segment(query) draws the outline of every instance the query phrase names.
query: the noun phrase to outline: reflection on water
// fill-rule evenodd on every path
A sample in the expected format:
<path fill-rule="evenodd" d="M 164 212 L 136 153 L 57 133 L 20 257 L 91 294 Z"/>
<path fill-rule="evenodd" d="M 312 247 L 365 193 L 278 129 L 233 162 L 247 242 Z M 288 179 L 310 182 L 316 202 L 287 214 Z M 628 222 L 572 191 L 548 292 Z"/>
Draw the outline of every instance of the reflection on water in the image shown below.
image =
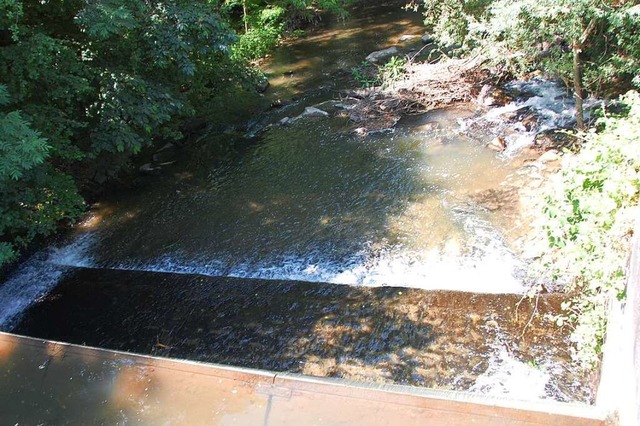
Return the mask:
<path fill-rule="evenodd" d="M 460 289 L 483 292 L 518 292 L 522 288 L 518 279 L 522 266 L 510 251 L 507 243 L 483 210 L 471 202 L 468 194 L 498 185 L 513 170 L 509 163 L 496 157 L 479 142 L 459 135 L 459 120 L 470 112 L 452 110 L 423 118 L 423 122 L 409 123 L 389 135 L 377 135 L 362 140 L 350 133 L 343 119 L 301 121 L 292 126 L 271 129 L 262 139 L 223 160 L 206 160 L 207 150 L 195 146 L 191 156 L 183 159 L 178 179 L 167 176 L 148 192 L 103 204 L 113 212 L 93 232 L 100 237 L 93 250 L 93 267 L 204 274 L 209 275 L 374 285 L 399 285 L 429 289 Z M 419 124 L 430 124 L 429 131 L 413 130 Z M 181 170 L 189 170 L 187 178 Z M 63 265 L 78 266 L 62 261 Z"/>

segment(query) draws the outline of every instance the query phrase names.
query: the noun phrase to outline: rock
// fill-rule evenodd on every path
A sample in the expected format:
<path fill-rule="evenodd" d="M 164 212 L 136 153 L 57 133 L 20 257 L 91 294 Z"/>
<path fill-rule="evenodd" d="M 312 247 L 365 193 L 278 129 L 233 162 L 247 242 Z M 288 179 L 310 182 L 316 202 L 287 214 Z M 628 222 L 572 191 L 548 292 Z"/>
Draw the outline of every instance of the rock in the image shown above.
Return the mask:
<path fill-rule="evenodd" d="M 290 104 L 290 102 L 286 100 L 276 99 L 278 100 L 275 100 L 271 103 L 269 108 L 272 109 L 276 109 L 281 108 Z"/>
<path fill-rule="evenodd" d="M 502 137 L 496 137 L 487 144 L 487 147 L 492 150 L 500 152 L 504 151 L 506 148 L 506 140 Z"/>
<path fill-rule="evenodd" d="M 507 111 L 501 114 L 501 117 L 506 120 L 513 122 L 520 122 L 523 118 L 532 113 L 531 106 L 520 106 L 515 109 Z"/>
<path fill-rule="evenodd" d="M 378 51 L 373 52 L 368 55 L 365 60 L 369 62 L 374 63 L 385 61 L 393 56 L 400 54 L 398 50 L 395 46 L 389 48 Z"/>
<path fill-rule="evenodd" d="M 538 160 L 542 163 L 548 163 L 558 161 L 560 160 L 560 157 L 558 151 L 554 150 L 549 150 L 544 153 Z"/>
<path fill-rule="evenodd" d="M 289 117 L 285 117 L 278 121 L 278 123 L 282 126 L 286 126 L 292 123 L 294 121 Z"/>
<path fill-rule="evenodd" d="M 147 163 L 139 167 L 139 169 L 140 171 L 146 173 L 153 173 L 161 169 L 157 166 L 150 163 Z"/>
<path fill-rule="evenodd" d="M 186 138 L 201 134 L 207 130 L 208 126 L 208 122 L 205 118 L 201 117 L 196 117 L 198 118 L 191 119 L 185 122 L 182 127 L 182 132 Z"/>
<path fill-rule="evenodd" d="M 492 101 L 490 106 L 503 106 L 509 103 L 513 100 L 513 97 L 502 89 L 499 88 L 492 91 L 490 97 Z"/>
<path fill-rule="evenodd" d="M 399 40 L 399 42 L 405 42 L 410 40 L 416 37 L 415 35 L 402 35 Z"/>
<path fill-rule="evenodd" d="M 175 161 L 175 152 L 172 150 L 163 150 L 165 151 L 160 151 L 154 154 L 152 158 L 153 162 L 154 163 L 158 164 L 167 163 L 174 163 Z"/>
<path fill-rule="evenodd" d="M 300 118 L 305 117 L 328 117 L 329 113 L 320 109 L 313 107 L 306 107 L 303 113 L 299 116 Z"/>
<path fill-rule="evenodd" d="M 484 84 L 486 85 L 483 85 L 476 99 L 476 103 L 480 105 L 489 106 L 491 106 L 493 100 L 490 96 L 490 94 L 492 90 L 492 86 L 488 84 Z"/>
<path fill-rule="evenodd" d="M 160 148 L 157 152 L 158 153 L 171 149 L 172 149 L 176 146 L 173 143 L 169 142 L 168 142 Z"/>
<path fill-rule="evenodd" d="M 521 123 L 527 131 L 532 131 L 538 124 L 538 118 L 536 114 L 530 113 L 532 114 L 528 114 L 521 119 Z"/>
<path fill-rule="evenodd" d="M 421 38 L 422 42 L 425 44 L 431 44 L 435 42 L 435 38 L 430 34 L 429 33 L 425 33 Z"/>
<path fill-rule="evenodd" d="M 367 135 L 368 134 L 368 130 L 364 127 L 359 127 L 354 130 L 354 133 L 358 136 L 363 137 Z"/>
<path fill-rule="evenodd" d="M 558 129 L 554 129 L 541 132 L 537 134 L 534 141 L 534 145 L 538 151 L 546 151 L 552 149 L 558 150 L 567 149 L 571 149 L 577 142 L 576 136 Z"/>
<path fill-rule="evenodd" d="M 470 196 L 471 200 L 476 204 L 492 212 L 500 210 L 509 212 L 514 211 L 517 207 L 519 199 L 519 193 L 517 188 L 511 187 L 502 187 L 504 188 L 490 189 L 476 192 L 476 193 Z"/>
<path fill-rule="evenodd" d="M 270 84 L 268 80 L 269 79 L 264 78 L 259 81 L 256 86 L 256 90 L 260 93 L 263 93 L 269 88 Z"/>

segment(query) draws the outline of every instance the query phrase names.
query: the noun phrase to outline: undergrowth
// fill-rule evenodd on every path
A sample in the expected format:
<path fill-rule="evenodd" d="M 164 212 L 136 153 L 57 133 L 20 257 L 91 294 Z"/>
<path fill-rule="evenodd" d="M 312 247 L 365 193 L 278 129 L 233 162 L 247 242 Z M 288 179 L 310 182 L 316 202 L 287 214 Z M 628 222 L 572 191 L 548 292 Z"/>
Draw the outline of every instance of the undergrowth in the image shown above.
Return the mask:
<path fill-rule="evenodd" d="M 592 130 L 583 135 L 583 147 L 555 183 L 551 194 L 547 196 L 544 211 L 546 216 L 545 229 L 550 249 L 541 256 L 545 267 L 550 272 L 554 281 L 561 281 L 566 292 L 573 296 L 563 304 L 563 314 L 555 319 L 559 326 L 567 324 L 574 326 L 571 338 L 574 345 L 574 358 L 582 367 L 593 368 L 599 361 L 604 340 L 610 303 L 616 298 L 621 299 L 625 297 L 625 281 L 640 187 L 640 95 L 636 92 L 630 92 L 621 99 L 628 112 L 622 116 L 604 115 Z"/>

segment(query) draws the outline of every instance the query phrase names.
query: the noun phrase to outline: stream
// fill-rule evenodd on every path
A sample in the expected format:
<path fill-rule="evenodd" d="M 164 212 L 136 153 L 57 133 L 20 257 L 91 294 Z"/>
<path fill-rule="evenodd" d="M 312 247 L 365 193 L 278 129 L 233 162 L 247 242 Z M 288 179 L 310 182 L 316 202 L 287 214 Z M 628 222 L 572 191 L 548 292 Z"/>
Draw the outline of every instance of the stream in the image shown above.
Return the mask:
<path fill-rule="evenodd" d="M 362 137 L 335 101 L 340 90 L 354 86 L 349 72 L 372 51 L 396 45 L 405 53 L 418 53 L 423 46 L 421 15 L 403 10 L 393 3 L 357 8 L 348 20 L 324 22 L 302 39 L 286 43 L 262 65 L 271 83 L 263 101 L 278 104 L 247 123 L 198 137 L 181 149 L 170 147 L 155 154 L 172 160 L 153 175 L 140 173 L 138 190 L 115 194 L 97 203 L 68 239 L 29 258 L 0 287 L 0 330 L 76 343 L 151 354 L 314 375 L 458 390 L 516 398 L 590 402 L 593 396 L 582 374 L 571 367 L 567 331 L 558 329 L 544 316 L 558 314 L 563 297 L 549 293 L 537 301 L 522 301 L 528 264 L 518 247 L 529 228 L 519 190 L 532 176 L 521 172 L 535 162 L 529 148 L 538 132 L 570 123 L 573 102 L 559 85 L 541 80 L 512 83 L 511 90 L 518 95 L 506 106 L 486 108 L 464 105 L 402 120 L 395 129 Z M 532 130 L 506 117 L 522 110 L 535 111 L 540 120 Z M 277 124 L 285 117 L 297 117 L 310 105 L 328 111 L 328 117 L 305 117 L 285 126 Z M 498 153 L 485 147 L 490 140 L 507 133 L 508 150 Z"/>

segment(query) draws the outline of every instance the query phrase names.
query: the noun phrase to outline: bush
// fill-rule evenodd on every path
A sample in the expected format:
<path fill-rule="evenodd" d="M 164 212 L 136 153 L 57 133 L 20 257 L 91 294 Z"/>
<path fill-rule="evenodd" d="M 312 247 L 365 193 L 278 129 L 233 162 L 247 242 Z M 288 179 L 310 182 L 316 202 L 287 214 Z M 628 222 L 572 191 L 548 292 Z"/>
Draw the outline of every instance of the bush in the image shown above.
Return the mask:
<path fill-rule="evenodd" d="M 592 130 L 584 135 L 584 144 L 571 167 L 565 170 L 548 197 L 544 211 L 548 219 L 545 228 L 551 249 L 542 259 L 557 280 L 565 280 L 565 290 L 575 296 L 563 306 L 566 314 L 556 319 L 559 325 L 569 322 L 576 325 L 571 337 L 575 345 L 575 359 L 586 367 L 594 366 L 598 361 L 604 339 L 610 302 L 615 298 L 624 297 L 627 266 L 640 188 L 640 95 L 636 92 L 630 92 L 621 99 L 629 109 L 624 117 L 606 116 L 597 123 L 600 131 Z"/>

